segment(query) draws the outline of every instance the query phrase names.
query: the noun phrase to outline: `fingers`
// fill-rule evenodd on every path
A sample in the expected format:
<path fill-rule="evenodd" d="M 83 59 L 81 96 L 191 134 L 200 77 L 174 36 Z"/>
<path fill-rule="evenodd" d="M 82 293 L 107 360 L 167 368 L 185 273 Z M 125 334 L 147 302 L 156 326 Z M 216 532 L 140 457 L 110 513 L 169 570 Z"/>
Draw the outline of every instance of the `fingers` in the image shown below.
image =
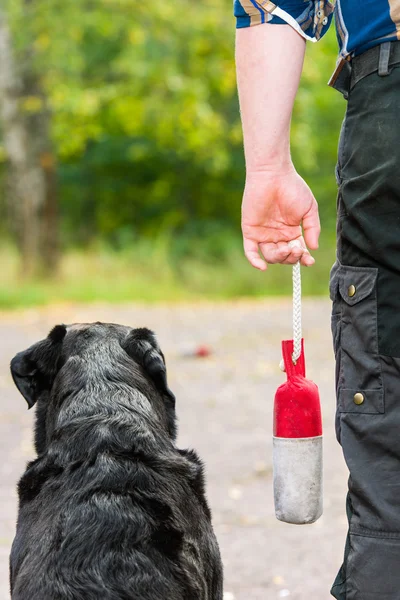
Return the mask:
<path fill-rule="evenodd" d="M 308 267 L 313 265 L 315 263 L 315 259 L 311 256 L 308 250 L 305 250 L 305 251 L 302 256 L 300 262 L 301 265 L 306 266 Z"/>
<path fill-rule="evenodd" d="M 305 266 L 311 266 L 315 262 L 309 253 L 301 236 L 300 238 L 291 242 L 265 243 L 260 244 L 260 249 L 267 263 L 274 264 L 278 263 L 283 264 L 294 264 L 300 261 Z"/>
<path fill-rule="evenodd" d="M 306 244 L 310 249 L 314 250 L 318 248 L 318 241 L 321 229 L 317 203 L 315 199 L 308 213 L 303 217 L 303 222 L 302 222 L 305 240 Z"/>
<path fill-rule="evenodd" d="M 315 263 L 315 259 L 311 256 L 305 244 L 304 238 L 301 235 L 301 237 L 288 243 L 289 247 L 298 246 L 303 250 L 303 252 L 300 258 L 300 264 L 304 265 L 305 266 L 311 266 Z"/>
<path fill-rule="evenodd" d="M 248 238 L 244 238 L 244 249 L 245 255 L 248 260 L 252 266 L 264 272 L 267 268 L 267 265 L 264 260 L 260 257 L 258 243 Z"/>
<path fill-rule="evenodd" d="M 265 243 L 259 244 L 253 240 L 246 238 L 244 240 L 244 248 L 246 257 L 252 266 L 262 271 L 267 270 L 267 264 L 294 264 L 298 262 L 305 266 L 312 266 L 315 262 L 305 245 L 304 239 L 301 237 L 291 242 Z M 260 257 L 260 250 L 263 258 Z"/>
<path fill-rule="evenodd" d="M 263 243 L 259 244 L 260 250 L 267 263 L 272 264 L 283 263 L 289 258 L 291 254 L 291 250 L 287 243 Z"/>

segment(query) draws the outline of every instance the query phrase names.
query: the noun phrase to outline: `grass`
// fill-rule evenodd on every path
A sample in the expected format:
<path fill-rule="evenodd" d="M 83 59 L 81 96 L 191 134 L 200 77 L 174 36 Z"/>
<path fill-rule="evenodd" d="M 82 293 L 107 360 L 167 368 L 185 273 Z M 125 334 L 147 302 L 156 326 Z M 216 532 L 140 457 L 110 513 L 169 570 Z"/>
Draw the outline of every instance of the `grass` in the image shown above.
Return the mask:
<path fill-rule="evenodd" d="M 143 241 L 118 252 L 100 245 L 87 250 L 68 250 L 62 257 L 58 274 L 51 278 L 28 279 L 23 276 L 20 261 L 14 248 L 8 245 L 1 248 L 2 281 L 0 287 L 0 309 L 9 309 L 67 302 L 87 303 L 97 301 L 115 303 L 135 301 L 139 302 L 221 300 L 243 297 L 283 296 L 291 293 L 291 269 L 286 266 L 275 265 L 269 267 L 266 273 L 259 272 L 249 266 L 243 255 L 239 238 L 230 236 L 210 248 L 210 240 L 177 243 L 166 238 L 153 242 Z M 305 295 L 327 295 L 329 270 L 334 259 L 334 247 L 332 241 L 322 240 L 321 249 L 315 253 L 316 263 L 312 268 L 303 269 L 303 291 Z"/>

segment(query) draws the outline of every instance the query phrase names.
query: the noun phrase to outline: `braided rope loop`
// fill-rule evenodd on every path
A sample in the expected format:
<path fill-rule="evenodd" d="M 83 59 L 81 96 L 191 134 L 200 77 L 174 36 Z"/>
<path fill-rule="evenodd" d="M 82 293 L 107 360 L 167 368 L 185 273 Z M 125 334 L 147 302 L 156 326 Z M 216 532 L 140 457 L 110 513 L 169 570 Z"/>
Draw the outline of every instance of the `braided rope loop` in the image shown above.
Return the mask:
<path fill-rule="evenodd" d="M 301 352 L 302 328 L 301 294 L 301 279 L 300 262 L 296 262 L 293 266 L 292 278 L 293 282 L 293 350 L 292 359 L 295 364 L 300 356 Z"/>

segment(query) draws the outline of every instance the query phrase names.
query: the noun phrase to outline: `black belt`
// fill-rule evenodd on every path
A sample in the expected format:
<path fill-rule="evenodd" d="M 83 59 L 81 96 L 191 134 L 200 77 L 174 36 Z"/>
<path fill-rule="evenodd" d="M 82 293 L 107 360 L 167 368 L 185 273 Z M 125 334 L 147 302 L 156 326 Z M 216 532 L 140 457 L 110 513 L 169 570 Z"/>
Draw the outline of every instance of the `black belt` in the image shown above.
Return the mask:
<path fill-rule="evenodd" d="M 343 94 L 347 100 L 349 93 L 360 80 L 369 75 L 376 72 L 382 77 L 390 74 L 393 66 L 400 63 L 400 43 L 395 42 L 385 42 L 368 50 L 360 55 L 353 57 L 351 61 L 346 61 L 335 79 L 331 85 Z"/>

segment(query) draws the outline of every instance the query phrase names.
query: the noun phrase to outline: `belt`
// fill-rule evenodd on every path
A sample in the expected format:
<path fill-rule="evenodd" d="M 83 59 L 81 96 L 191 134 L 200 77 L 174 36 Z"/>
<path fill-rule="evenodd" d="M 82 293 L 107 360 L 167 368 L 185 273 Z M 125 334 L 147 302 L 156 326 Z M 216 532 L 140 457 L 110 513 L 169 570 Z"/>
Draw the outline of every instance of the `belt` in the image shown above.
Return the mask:
<path fill-rule="evenodd" d="M 354 57 L 349 61 L 344 61 L 341 69 L 336 71 L 329 83 L 333 87 L 342 93 L 347 100 L 349 93 L 360 80 L 369 75 L 376 72 L 383 77 L 390 74 L 393 66 L 400 63 L 400 43 L 396 41 L 392 42 L 385 42 L 368 50 L 360 55 Z"/>

